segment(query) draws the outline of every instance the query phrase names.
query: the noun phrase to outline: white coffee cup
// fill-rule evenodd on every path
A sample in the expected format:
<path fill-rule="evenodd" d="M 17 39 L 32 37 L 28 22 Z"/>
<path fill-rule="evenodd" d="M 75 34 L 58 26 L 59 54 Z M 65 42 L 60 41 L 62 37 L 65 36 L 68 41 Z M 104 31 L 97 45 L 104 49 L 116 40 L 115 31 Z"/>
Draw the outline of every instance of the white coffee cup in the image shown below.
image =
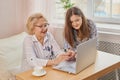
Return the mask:
<path fill-rule="evenodd" d="M 34 66 L 34 73 L 39 74 L 43 73 L 44 70 L 43 67 L 36 66 L 35 68 Z"/>

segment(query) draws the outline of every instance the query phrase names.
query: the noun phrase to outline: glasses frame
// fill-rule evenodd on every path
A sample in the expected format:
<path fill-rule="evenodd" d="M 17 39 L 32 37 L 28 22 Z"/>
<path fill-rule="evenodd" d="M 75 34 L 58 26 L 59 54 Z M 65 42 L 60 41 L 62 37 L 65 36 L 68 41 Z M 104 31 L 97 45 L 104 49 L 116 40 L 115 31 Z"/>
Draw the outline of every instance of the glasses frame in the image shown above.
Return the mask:
<path fill-rule="evenodd" d="M 34 25 L 35 27 L 44 28 L 48 28 L 49 24 L 50 23 L 46 23 L 40 26 L 38 25 Z"/>

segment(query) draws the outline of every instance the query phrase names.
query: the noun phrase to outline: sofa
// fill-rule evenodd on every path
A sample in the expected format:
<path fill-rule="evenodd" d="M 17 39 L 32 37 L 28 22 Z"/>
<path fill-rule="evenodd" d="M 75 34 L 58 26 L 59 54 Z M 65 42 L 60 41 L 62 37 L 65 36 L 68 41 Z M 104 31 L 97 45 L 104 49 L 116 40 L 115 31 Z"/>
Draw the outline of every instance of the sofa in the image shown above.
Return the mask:
<path fill-rule="evenodd" d="M 22 53 L 22 49 L 24 37 L 28 34 L 25 32 L 21 32 L 23 33 L 20 33 L 10 37 L 2 39 L 0 39 L 0 80 L 13 80 L 14 77 L 12 76 L 16 73 L 20 71 L 18 71 L 21 63 Z"/>

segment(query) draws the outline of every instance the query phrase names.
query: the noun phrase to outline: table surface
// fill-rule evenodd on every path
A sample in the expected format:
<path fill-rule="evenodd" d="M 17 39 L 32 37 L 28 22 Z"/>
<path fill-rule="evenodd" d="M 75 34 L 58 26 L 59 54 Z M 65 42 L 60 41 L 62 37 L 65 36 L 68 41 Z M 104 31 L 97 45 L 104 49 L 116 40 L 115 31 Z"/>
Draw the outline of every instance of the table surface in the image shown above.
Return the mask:
<path fill-rule="evenodd" d="M 75 75 L 76 74 L 70 74 L 66 72 L 61 71 L 53 69 L 50 67 L 45 67 L 44 69 L 46 70 L 47 74 L 43 76 L 39 77 L 33 76 L 32 74 L 33 70 L 26 71 L 18 74 L 16 74 L 16 79 L 19 80 L 94 80 L 114 70 L 120 67 L 120 56 L 115 55 L 104 52 L 98 51 L 97 57 L 96 58 L 96 62 L 90 66 L 79 73 Z"/>

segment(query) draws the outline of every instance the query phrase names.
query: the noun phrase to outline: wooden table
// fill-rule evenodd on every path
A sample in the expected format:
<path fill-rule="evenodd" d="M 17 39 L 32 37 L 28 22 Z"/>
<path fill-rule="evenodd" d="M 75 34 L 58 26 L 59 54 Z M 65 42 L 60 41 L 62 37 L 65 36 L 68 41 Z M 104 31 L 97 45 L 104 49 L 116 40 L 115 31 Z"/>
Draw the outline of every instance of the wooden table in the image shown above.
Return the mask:
<path fill-rule="evenodd" d="M 98 51 L 97 57 L 96 58 L 96 62 L 92 65 L 87 68 L 79 73 L 75 75 L 73 74 L 71 74 L 64 72 L 52 69 L 51 67 L 47 67 L 43 68 L 47 71 L 47 74 L 46 75 L 41 77 L 37 77 L 32 75 L 32 70 L 31 70 L 17 74 L 16 77 L 17 80 L 94 80 L 114 70 L 120 67 L 120 56 L 115 55 L 103 52 Z"/>

